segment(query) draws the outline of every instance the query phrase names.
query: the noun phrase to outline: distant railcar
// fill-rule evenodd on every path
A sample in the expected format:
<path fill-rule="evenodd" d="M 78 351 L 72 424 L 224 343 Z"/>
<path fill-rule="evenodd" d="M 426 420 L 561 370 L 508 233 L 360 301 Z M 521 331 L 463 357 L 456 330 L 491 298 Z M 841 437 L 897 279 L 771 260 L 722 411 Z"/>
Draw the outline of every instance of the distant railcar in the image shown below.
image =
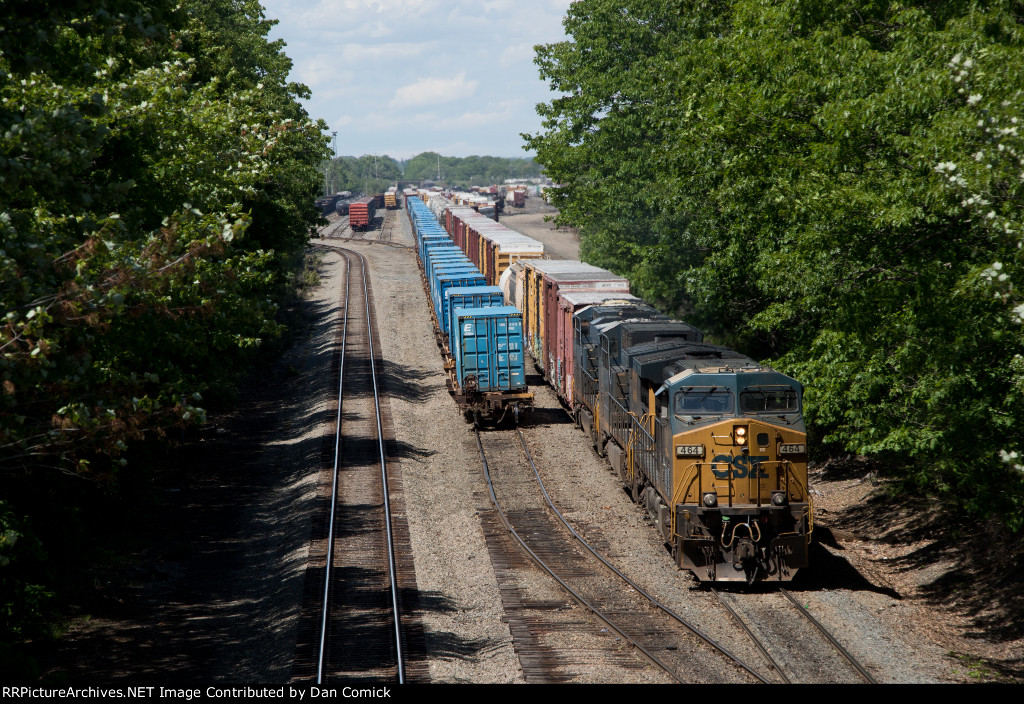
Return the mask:
<path fill-rule="evenodd" d="M 364 197 L 349 203 L 349 225 L 353 231 L 367 230 L 372 228 L 376 212 L 376 205 L 373 197 Z"/>

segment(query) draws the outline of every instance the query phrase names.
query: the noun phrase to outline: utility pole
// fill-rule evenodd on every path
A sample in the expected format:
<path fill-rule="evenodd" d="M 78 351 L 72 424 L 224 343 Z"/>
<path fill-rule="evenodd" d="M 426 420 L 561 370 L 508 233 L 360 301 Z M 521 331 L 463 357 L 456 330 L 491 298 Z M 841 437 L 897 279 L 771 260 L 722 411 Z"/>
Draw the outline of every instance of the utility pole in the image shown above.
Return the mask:
<path fill-rule="evenodd" d="M 337 156 L 337 131 L 332 131 L 332 150 L 333 154 L 332 165 L 333 167 L 333 160 L 336 160 Z M 331 194 L 337 191 L 333 173 L 333 169 L 332 168 L 331 189 Z"/>

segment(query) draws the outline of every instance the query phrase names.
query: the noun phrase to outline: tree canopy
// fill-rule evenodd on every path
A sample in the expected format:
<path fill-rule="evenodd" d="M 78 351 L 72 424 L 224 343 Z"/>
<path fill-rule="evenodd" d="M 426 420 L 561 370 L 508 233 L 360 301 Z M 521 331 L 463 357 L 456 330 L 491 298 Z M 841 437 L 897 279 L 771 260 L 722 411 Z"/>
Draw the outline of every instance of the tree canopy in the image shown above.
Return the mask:
<path fill-rule="evenodd" d="M 493 156 L 446 157 L 434 152 L 425 152 L 411 158 L 405 165 L 404 178 L 410 180 L 438 180 L 438 173 L 440 169 L 440 180 L 450 184 L 486 186 L 502 183 L 505 179 L 539 177 L 541 173 L 540 166 L 531 159 L 492 157 Z"/>
<path fill-rule="evenodd" d="M 276 311 L 291 260 L 302 248 L 318 215 L 312 205 L 323 175 L 315 168 L 328 153 L 321 125 L 310 120 L 298 102 L 308 89 L 285 80 L 291 67 L 280 42 L 267 42 L 270 22 L 256 0 L 67 0 L 54 2 L 0 1 L 0 305 L 0 470 L 4 488 L 0 502 L 0 565 L 30 561 L 57 546 L 26 535 L 50 530 L 31 514 L 48 504 L 70 477 L 112 481 L 127 469 L 132 445 L 204 419 L 204 397 L 231 387 L 255 347 L 281 331 Z M 13 637 L 28 635 L 43 588 L 32 584 L 26 569 L 0 571 L 5 600 L 0 606 L 0 631 Z"/>
<path fill-rule="evenodd" d="M 890 461 L 910 482 L 948 497 L 976 515 L 995 516 L 1015 530 L 1024 523 L 1024 361 L 1021 249 L 1024 146 L 1021 142 L 1024 8 L 1020 2 L 869 2 L 861 0 L 706 1 L 690 0 L 584 0 L 570 5 L 565 24 L 570 40 L 537 48 L 540 73 L 561 96 L 538 107 L 544 129 L 526 140 L 558 187 L 551 195 L 562 223 L 579 228 L 584 258 L 630 276 L 644 296 L 681 311 L 720 339 L 761 356 L 805 383 L 809 427 L 819 442 Z"/>
<path fill-rule="evenodd" d="M 398 162 L 389 156 L 364 155 L 360 157 L 348 156 L 338 157 L 331 160 L 328 166 L 328 175 L 329 185 L 333 185 L 333 192 L 349 191 L 371 194 L 384 192 L 388 186 L 393 185 L 402 178 L 402 171 Z"/>

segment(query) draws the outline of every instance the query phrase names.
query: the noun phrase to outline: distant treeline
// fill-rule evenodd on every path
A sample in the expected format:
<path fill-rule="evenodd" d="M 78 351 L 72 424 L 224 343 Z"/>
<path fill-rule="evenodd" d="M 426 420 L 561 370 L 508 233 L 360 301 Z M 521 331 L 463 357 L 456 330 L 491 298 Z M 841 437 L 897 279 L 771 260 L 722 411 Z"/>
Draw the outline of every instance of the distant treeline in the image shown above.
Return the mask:
<path fill-rule="evenodd" d="M 402 168 L 397 161 L 388 156 L 365 155 L 360 157 L 342 156 L 331 160 L 328 172 L 328 189 L 333 193 L 348 191 L 369 194 L 382 192 L 401 178 Z"/>
<path fill-rule="evenodd" d="M 541 165 L 528 158 L 505 158 L 488 156 L 450 157 L 441 156 L 433 152 L 424 152 L 414 157 L 405 163 L 404 178 L 408 180 L 437 180 L 440 171 L 440 180 L 448 184 L 464 186 L 483 186 L 500 183 L 506 179 L 517 178 L 540 178 L 542 171 Z"/>
<path fill-rule="evenodd" d="M 366 193 L 381 192 L 398 180 L 413 181 L 430 180 L 460 186 L 483 186 L 502 183 L 507 178 L 536 178 L 541 176 L 542 167 L 530 158 L 506 158 L 486 156 L 452 157 L 441 156 L 433 152 L 424 152 L 407 161 L 400 162 L 386 155 L 343 156 L 332 160 L 327 171 L 326 189 L 331 192 L 349 191 Z"/>

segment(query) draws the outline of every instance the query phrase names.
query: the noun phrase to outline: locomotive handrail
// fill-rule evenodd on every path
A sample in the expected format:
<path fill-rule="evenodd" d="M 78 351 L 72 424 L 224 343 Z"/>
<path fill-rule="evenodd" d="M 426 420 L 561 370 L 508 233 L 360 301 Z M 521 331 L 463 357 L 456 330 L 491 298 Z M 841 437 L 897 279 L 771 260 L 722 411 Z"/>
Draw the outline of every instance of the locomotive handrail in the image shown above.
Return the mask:
<path fill-rule="evenodd" d="M 698 482 L 698 500 L 701 493 L 701 469 L 704 462 L 693 462 L 682 470 L 682 479 L 679 483 L 679 489 L 674 490 L 672 496 L 672 504 L 670 512 L 670 538 L 681 537 L 677 531 L 677 523 L 676 518 L 677 514 L 676 505 L 680 502 L 680 498 L 684 498 L 689 492 L 690 488 L 694 482 Z M 685 490 L 683 487 L 687 475 L 686 474 L 692 468 L 695 470 L 693 476 L 686 485 Z"/>
<path fill-rule="evenodd" d="M 681 537 L 677 529 L 676 513 L 675 506 L 683 501 L 696 481 L 698 488 L 698 504 L 699 496 L 702 492 L 702 469 L 704 462 L 693 462 L 680 470 L 681 478 L 671 495 L 672 507 L 670 514 L 670 538 Z M 758 462 L 756 466 L 776 465 L 782 470 L 785 478 L 787 497 L 789 493 L 789 481 L 791 477 L 803 491 L 807 498 L 808 508 L 801 517 L 808 517 L 808 535 L 813 534 L 813 498 L 795 475 L 795 467 L 789 459 Z M 734 493 L 732 470 L 730 466 L 728 482 L 730 501 Z M 760 476 L 758 479 L 758 486 L 757 505 L 761 506 Z"/>
<path fill-rule="evenodd" d="M 631 418 L 636 415 L 629 411 L 621 404 L 619 400 L 609 393 L 607 396 L 611 405 L 610 412 L 609 424 L 613 437 L 622 444 L 628 444 L 629 441 L 628 434 L 631 428 Z"/>
<path fill-rule="evenodd" d="M 635 413 L 626 411 L 630 423 L 627 438 L 626 474 L 630 482 L 631 489 L 635 482 L 636 468 L 638 463 L 637 458 L 638 444 L 640 445 L 639 450 L 642 455 L 649 455 L 654 443 L 654 438 L 646 429 L 645 424 L 649 419 L 653 419 L 653 414 L 645 414 L 638 418 Z M 646 466 L 650 462 L 641 462 L 644 466 L 645 474 L 649 479 L 651 474 L 650 467 Z"/>

